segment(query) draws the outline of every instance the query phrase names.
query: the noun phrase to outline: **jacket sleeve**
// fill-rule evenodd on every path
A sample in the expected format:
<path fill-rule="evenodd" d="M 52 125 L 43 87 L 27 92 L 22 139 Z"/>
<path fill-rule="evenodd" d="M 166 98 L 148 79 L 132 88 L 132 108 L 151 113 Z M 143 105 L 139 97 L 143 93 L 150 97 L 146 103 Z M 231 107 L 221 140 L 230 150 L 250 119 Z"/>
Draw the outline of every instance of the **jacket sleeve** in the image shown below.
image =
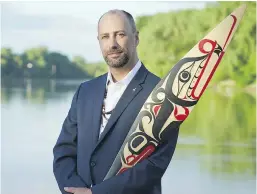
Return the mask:
<path fill-rule="evenodd" d="M 77 100 L 81 84 L 73 97 L 70 109 L 63 123 L 59 136 L 55 145 L 54 144 L 53 153 L 54 157 L 53 164 L 53 172 L 59 188 L 63 194 L 69 194 L 63 188 L 67 186 L 76 187 L 87 187 L 87 186 L 77 173 L 76 163 L 77 153 L 77 107 L 76 109 L 77 104 Z"/>
<path fill-rule="evenodd" d="M 139 194 L 150 193 L 148 192 L 154 188 L 152 186 L 161 181 L 161 179 L 169 164 L 172 158 L 177 142 L 179 132 L 179 128 L 173 128 L 169 141 L 167 141 L 160 146 L 152 155 L 138 163 L 131 168 L 120 174 L 110 178 L 104 181 L 99 184 L 94 185 L 91 189 L 92 193 L 95 194 Z"/>

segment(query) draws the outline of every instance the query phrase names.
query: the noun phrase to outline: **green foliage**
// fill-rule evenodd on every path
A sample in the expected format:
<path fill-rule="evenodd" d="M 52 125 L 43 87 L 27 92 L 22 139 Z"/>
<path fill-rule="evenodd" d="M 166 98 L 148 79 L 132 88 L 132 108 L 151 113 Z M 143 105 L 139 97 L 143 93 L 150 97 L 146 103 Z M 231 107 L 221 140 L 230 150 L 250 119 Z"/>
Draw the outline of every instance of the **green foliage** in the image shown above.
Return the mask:
<path fill-rule="evenodd" d="M 43 68 L 47 65 L 46 64 L 45 58 L 47 53 L 47 48 L 43 47 L 38 47 L 40 48 L 34 48 L 27 50 L 24 52 L 24 56 L 23 57 L 28 61 L 33 64 L 37 64 L 35 65 L 39 68 Z"/>
<path fill-rule="evenodd" d="M 150 71 L 163 78 L 173 66 L 200 40 L 236 8 L 240 6 L 242 2 L 220 2 L 216 3 L 210 2 L 203 10 L 195 10 L 191 9 L 145 16 L 140 16 L 136 19 L 137 27 L 139 31 L 140 41 L 138 48 L 139 57 Z M 71 62 L 67 56 L 60 53 L 48 51 L 46 47 L 30 48 L 20 55 L 14 54 L 10 48 L 2 48 L 1 63 L 1 68 L 3 77 L 34 77 L 57 78 L 87 78 L 99 76 L 107 71 L 107 66 L 105 62 L 89 63 L 81 56 L 74 56 Z M 242 21 L 235 34 L 210 84 L 219 82 L 223 80 L 235 80 L 238 86 L 246 86 L 255 83 L 256 77 L 255 65 L 256 63 L 256 2 L 243 2 L 247 4 L 247 9 Z M 29 63 L 33 64 L 33 68 L 28 68 Z"/>
<path fill-rule="evenodd" d="M 93 76 L 96 77 L 106 72 L 107 72 L 107 66 L 104 62 L 90 63 L 86 63 L 85 59 L 79 56 L 75 56 L 72 61 L 79 67 L 84 71 L 88 73 L 88 74 Z"/>
<path fill-rule="evenodd" d="M 164 77 L 173 66 L 200 40 L 235 9 L 241 5 L 241 2 L 220 2 L 218 3 L 212 3 L 202 10 L 186 10 L 175 12 L 161 13 L 151 16 L 142 16 L 137 19 L 137 25 L 140 31 L 140 44 L 138 48 L 140 58 L 152 73 L 153 72 L 160 77 Z M 220 80 L 232 79 L 236 81 L 239 86 L 244 86 L 255 82 L 256 76 L 255 68 L 256 60 L 256 20 L 256 2 L 242 2 L 247 4 L 247 9 L 242 21 L 239 26 L 233 39 L 227 50 L 219 67 L 213 77 L 211 83 L 222 81 Z"/>
<path fill-rule="evenodd" d="M 3 48 L 1 51 L 1 73 L 4 75 L 8 75 L 12 76 L 17 75 L 21 75 L 20 69 L 21 65 L 20 62 L 20 58 L 16 55 L 14 54 L 10 48 Z"/>
<path fill-rule="evenodd" d="M 256 98 L 253 96 L 237 90 L 229 92 L 229 96 L 225 95 L 227 92 L 223 91 L 218 92 L 211 90 L 207 90 L 194 108 L 189 116 L 182 124 L 180 128 L 180 138 L 196 137 L 203 143 L 199 152 L 197 153 L 200 155 L 208 155 L 211 159 L 200 165 L 203 167 L 207 167 L 211 169 L 216 173 L 221 172 L 234 173 L 238 172 L 242 173 L 249 172 L 254 175 L 256 152 L 255 154 L 256 132 Z M 242 162 L 239 158 L 247 158 L 247 162 Z M 192 148 L 194 144 L 182 145 L 182 147 L 188 146 Z M 218 156 L 226 156 L 227 160 L 222 160 L 222 157 L 216 157 Z M 238 158 L 235 160 L 232 158 Z"/>
<path fill-rule="evenodd" d="M 51 52 L 45 47 L 41 47 L 37 48 L 32 48 L 25 51 L 19 55 L 18 54 L 14 54 L 10 48 L 1 48 L 1 68 L 2 78 L 46 78 L 69 79 L 89 79 L 97 76 L 106 72 L 107 68 L 104 63 L 89 64 L 83 57 L 79 56 L 75 56 L 71 62 L 68 57 L 60 53 L 56 52 Z"/>

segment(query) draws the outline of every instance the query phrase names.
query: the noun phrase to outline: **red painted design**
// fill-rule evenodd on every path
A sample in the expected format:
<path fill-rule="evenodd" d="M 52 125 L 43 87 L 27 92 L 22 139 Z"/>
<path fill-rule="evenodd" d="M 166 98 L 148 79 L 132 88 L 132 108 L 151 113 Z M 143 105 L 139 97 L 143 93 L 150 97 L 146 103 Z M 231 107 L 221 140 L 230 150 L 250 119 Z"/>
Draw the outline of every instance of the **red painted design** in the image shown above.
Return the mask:
<path fill-rule="evenodd" d="M 150 145 L 146 147 L 139 155 L 135 156 L 136 155 L 131 155 L 126 158 L 127 164 L 127 165 L 132 166 L 137 163 L 148 157 L 150 155 L 155 151 L 155 147 L 152 145 Z M 127 170 L 129 168 L 125 167 L 121 167 L 121 168 L 118 172 L 117 174 L 119 174 Z M 132 157 L 132 161 L 131 159 Z M 128 162 L 129 161 L 131 162 Z"/>
<path fill-rule="evenodd" d="M 209 39 L 204 39 L 200 41 L 199 44 L 199 49 L 202 53 L 207 54 L 214 51 L 215 48 L 217 43 Z M 212 49 L 210 51 L 206 51 L 204 48 L 204 46 L 206 43 L 210 43 L 212 45 Z"/>
<path fill-rule="evenodd" d="M 205 90 L 213 75 L 215 71 L 218 66 L 218 65 L 220 62 L 225 52 L 222 51 L 219 58 L 218 59 L 216 63 L 209 76 L 202 90 L 201 91 L 200 96 L 199 94 L 199 98 L 200 98 Z"/>
<path fill-rule="evenodd" d="M 158 113 L 161 107 L 162 106 L 158 105 L 153 107 L 155 108 L 153 110 L 156 117 Z"/>
<path fill-rule="evenodd" d="M 237 18 L 233 15 L 231 15 L 233 19 L 234 20 L 231 28 L 225 43 L 223 47 L 223 49 L 224 49 L 229 39 L 234 28 L 237 21 Z"/>
<path fill-rule="evenodd" d="M 183 108 L 185 110 L 185 114 L 178 114 L 178 108 L 179 107 L 175 106 L 174 115 L 177 120 L 181 121 L 186 119 L 189 114 L 189 109 L 185 107 L 180 107 Z"/>
<path fill-rule="evenodd" d="M 126 167 L 122 168 L 118 171 L 117 175 L 118 174 L 121 174 L 122 173 L 128 169 L 130 168 L 124 168 Z"/>
<path fill-rule="evenodd" d="M 198 100 L 200 97 L 200 95 L 198 96 L 195 95 L 195 91 L 201 79 L 208 64 L 213 52 L 214 52 L 215 48 L 217 44 L 216 40 L 215 42 L 211 40 L 206 39 L 202 39 L 204 40 L 200 41 L 199 46 L 199 50 L 205 54 L 207 53 L 211 53 L 208 57 L 204 65 L 200 75 L 199 76 L 194 87 L 192 91 L 192 95 L 193 99 Z M 209 43 L 213 46 L 212 47 L 211 51 L 205 51 L 204 48 L 204 44 L 207 44 L 205 43 Z M 202 89 L 201 94 L 203 91 Z"/>
<path fill-rule="evenodd" d="M 213 75 L 225 52 L 223 51 L 222 51 L 217 61 L 208 78 L 206 82 L 199 95 L 199 96 L 196 97 L 194 94 L 195 89 L 196 89 L 199 82 L 201 78 L 208 63 L 211 56 L 211 54 L 208 58 L 201 73 L 193 90 L 192 97 L 195 98 L 199 99 L 202 95 L 211 79 Z M 233 15 L 231 15 L 234 21 L 233 22 L 232 26 L 230 30 L 227 38 L 223 47 L 223 50 L 227 44 L 228 41 L 234 28 L 237 21 L 237 18 Z M 213 48 L 211 52 L 212 54 L 214 50 L 217 43 L 215 41 L 215 46 L 213 41 L 212 40 L 212 44 L 210 39 L 209 41 L 203 40 L 205 41 L 201 41 L 199 45 L 199 50 L 204 53 L 206 53 L 206 51 L 204 51 L 203 46 L 207 41 L 213 45 Z"/>

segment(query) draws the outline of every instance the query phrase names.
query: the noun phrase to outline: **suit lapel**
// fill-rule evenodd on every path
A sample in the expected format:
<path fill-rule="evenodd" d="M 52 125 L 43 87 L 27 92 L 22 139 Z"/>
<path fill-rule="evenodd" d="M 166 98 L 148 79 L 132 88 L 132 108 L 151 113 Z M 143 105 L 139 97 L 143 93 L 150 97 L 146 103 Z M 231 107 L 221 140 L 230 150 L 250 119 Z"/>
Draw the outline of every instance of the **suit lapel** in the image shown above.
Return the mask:
<path fill-rule="evenodd" d="M 96 143 L 97 143 L 99 135 L 100 129 L 101 119 L 103 100 L 104 102 L 104 96 L 106 85 L 107 74 L 106 74 L 103 76 L 94 84 L 93 89 L 93 90 L 97 92 L 92 95 L 92 106 L 93 122 L 92 128 L 93 138 L 94 147 Z"/>
<path fill-rule="evenodd" d="M 135 76 L 131 81 L 122 95 L 115 108 L 112 113 L 111 117 L 110 117 L 108 122 L 104 129 L 96 146 L 97 147 L 104 138 L 109 131 L 110 131 L 112 127 L 123 112 L 130 103 L 142 89 L 142 87 L 141 85 L 144 81 L 147 74 L 147 71 L 143 64 L 142 65 Z"/>

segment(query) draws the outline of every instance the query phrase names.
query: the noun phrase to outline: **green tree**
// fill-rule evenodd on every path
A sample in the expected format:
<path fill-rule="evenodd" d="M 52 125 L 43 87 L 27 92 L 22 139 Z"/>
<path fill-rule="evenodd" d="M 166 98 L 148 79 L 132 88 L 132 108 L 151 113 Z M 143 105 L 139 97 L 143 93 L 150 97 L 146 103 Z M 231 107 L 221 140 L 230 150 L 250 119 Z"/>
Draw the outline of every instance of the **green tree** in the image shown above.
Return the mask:
<path fill-rule="evenodd" d="M 14 54 L 10 48 L 2 48 L 1 51 L 1 74 L 5 76 L 3 77 L 11 77 L 16 75 L 20 75 L 22 74 L 21 67 L 22 62 L 21 61 L 20 57 Z"/>
<path fill-rule="evenodd" d="M 140 32 L 140 44 L 138 48 L 140 57 L 147 67 L 157 75 L 161 77 L 165 76 L 172 67 L 200 40 L 235 9 L 241 5 L 241 2 L 220 2 L 216 3 L 210 3 L 205 9 L 199 10 L 195 10 L 191 9 L 174 12 L 163 13 L 159 13 L 152 16 L 144 16 L 138 17 L 136 21 Z M 256 77 L 255 68 L 256 54 L 256 23 L 255 19 L 256 15 L 256 2 L 242 2 L 247 4 L 247 8 L 246 13 L 235 35 L 224 56 L 222 61 L 217 70 L 211 82 L 214 83 L 218 82 L 222 80 L 231 79 L 235 80 L 239 86 L 244 86 L 254 82 Z"/>

